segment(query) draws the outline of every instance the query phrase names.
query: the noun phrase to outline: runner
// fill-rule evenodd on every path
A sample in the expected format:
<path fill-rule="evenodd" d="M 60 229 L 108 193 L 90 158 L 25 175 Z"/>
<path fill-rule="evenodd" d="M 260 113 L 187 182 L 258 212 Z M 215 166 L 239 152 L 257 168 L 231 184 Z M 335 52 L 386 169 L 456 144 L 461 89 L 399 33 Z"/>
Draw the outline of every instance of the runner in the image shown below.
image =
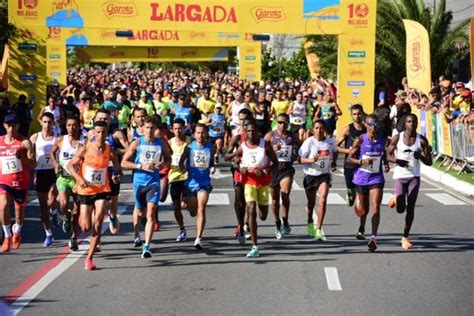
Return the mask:
<path fill-rule="evenodd" d="M 107 175 L 107 169 L 110 161 L 112 161 L 116 173 L 112 180 L 117 181 L 122 174 L 121 169 L 115 154 L 110 145 L 106 144 L 108 129 L 107 123 L 100 121 L 94 122 L 93 135 L 90 141 L 77 152 L 68 165 L 68 172 L 75 178 L 79 204 L 80 204 L 79 225 L 84 232 L 92 231 L 88 254 L 85 261 L 85 269 L 90 270 L 97 269 L 93 262 L 93 257 L 100 238 L 102 224 L 107 205 L 106 201 L 110 200 L 110 190 L 109 179 Z M 75 165 L 80 165 L 79 171 L 75 171 Z"/>
<path fill-rule="evenodd" d="M 57 177 L 56 184 L 59 195 L 59 202 L 61 211 L 64 216 L 63 225 L 63 231 L 70 235 L 69 248 L 73 251 L 78 251 L 77 236 L 77 228 L 79 209 L 79 205 L 77 199 L 77 194 L 73 190 L 76 184 L 74 177 L 68 172 L 68 166 L 71 160 L 84 143 L 84 138 L 80 133 L 80 120 L 76 117 L 68 117 L 66 123 L 67 134 L 58 138 L 51 152 L 51 159 L 54 166 Z M 71 212 L 69 208 L 69 199 L 72 195 L 74 205 Z"/>
<path fill-rule="evenodd" d="M 334 139 L 329 136 L 326 131 L 327 126 L 324 120 L 315 120 L 313 130 L 313 136 L 306 139 L 299 150 L 299 163 L 305 165 L 303 169 L 305 176 L 303 183 L 307 199 L 307 226 L 308 235 L 321 241 L 327 241 L 322 227 L 326 211 L 328 194 L 331 183 L 331 171 L 335 172 L 338 154 L 337 147 Z M 317 192 L 319 196 L 317 212 L 317 220 L 316 231 L 314 225 L 313 214 L 316 202 Z"/>
<path fill-rule="evenodd" d="M 417 115 L 409 114 L 405 121 L 405 129 L 400 134 L 393 136 L 387 150 L 389 161 L 396 163 L 397 165 L 394 169 L 395 191 L 397 212 L 401 214 L 406 211 L 404 232 L 401 241 L 402 248 L 407 249 L 413 248 L 413 244 L 409 238 L 409 234 L 414 220 L 416 202 L 420 186 L 420 161 L 429 166 L 432 166 L 431 150 L 426 138 L 416 132 L 418 121 Z"/>
<path fill-rule="evenodd" d="M 211 142 L 215 145 L 214 148 L 215 155 L 214 158 L 215 163 L 218 163 L 219 159 L 219 155 L 220 155 L 223 147 L 224 133 L 225 117 L 222 111 L 222 104 L 216 104 L 214 110 L 214 111 L 209 117 L 208 123 L 210 124 L 209 134 Z"/>
<path fill-rule="evenodd" d="M 278 159 L 278 167 L 272 175 L 272 180 L 270 184 L 270 192 L 272 200 L 272 208 L 276 223 L 275 236 L 278 240 L 292 231 L 288 221 L 290 204 L 290 196 L 295 170 L 293 167 L 293 162 L 296 158 L 296 140 L 293 133 L 288 131 L 288 127 L 290 118 L 288 114 L 283 113 L 277 116 L 277 129 L 269 132 L 265 137 L 265 140 L 271 143 Z M 283 210 L 283 215 L 280 220 L 280 195 L 282 200 Z M 283 228 L 281 225 L 283 220 Z"/>
<path fill-rule="evenodd" d="M 136 139 L 143 135 L 143 129 L 144 121 L 146 117 L 146 113 L 145 109 L 137 107 L 135 107 L 132 113 L 133 121 L 133 122 L 128 129 L 127 134 L 128 141 L 131 142 Z"/>
<path fill-rule="evenodd" d="M 177 241 L 181 242 L 186 240 L 186 231 L 184 223 L 183 216 L 181 211 L 182 207 L 182 198 L 185 188 L 185 181 L 187 178 L 187 173 L 178 167 L 186 145 L 190 143 L 191 138 L 185 135 L 185 122 L 179 118 L 174 120 L 172 128 L 174 137 L 169 140 L 169 144 L 171 148 L 172 156 L 171 168 L 169 173 L 170 193 L 173 205 L 174 215 L 177 223 L 178 223 L 180 230 L 176 240 Z"/>
<path fill-rule="evenodd" d="M 198 122 L 195 127 L 194 136 L 194 140 L 185 148 L 183 153 L 180 158 L 179 168 L 188 172 L 188 177 L 185 183 L 184 201 L 192 217 L 197 216 L 196 228 L 197 232 L 194 247 L 198 249 L 202 249 L 202 237 L 206 221 L 206 207 L 212 188 L 210 174 L 215 172 L 213 159 L 214 153 L 213 146 L 210 142 L 206 141 L 208 134 L 207 126 Z"/>
<path fill-rule="evenodd" d="M 0 165 L 1 169 L 0 176 L 0 213 L 4 234 L 4 238 L 2 246 L 2 252 L 10 252 L 11 248 L 16 249 L 20 248 L 21 242 L 21 232 L 24 221 L 24 213 L 26 206 L 28 192 L 30 168 L 34 168 L 36 164 L 35 156 L 33 147 L 30 141 L 22 136 L 18 132 L 19 126 L 19 122 L 15 114 L 10 114 L 5 116 L 3 125 L 6 131 L 6 135 L 0 137 Z M 8 209 L 9 204 L 12 199 L 14 201 L 15 213 L 15 223 L 10 230 L 10 215 Z"/>
<path fill-rule="evenodd" d="M 364 114 L 363 107 L 359 104 L 355 104 L 351 106 L 350 112 L 353 122 L 344 128 L 337 140 L 338 152 L 345 155 L 344 162 L 344 173 L 347 191 L 346 201 L 349 206 L 353 206 L 355 201 L 356 193 L 355 186 L 353 182 L 353 176 L 359 165 L 348 162 L 347 158 L 355 139 L 366 132 L 366 129 L 364 123 Z M 362 215 L 360 218 L 360 224 L 359 229 L 355 237 L 362 240 L 365 239 L 365 231 L 366 215 Z"/>
<path fill-rule="evenodd" d="M 37 164 L 35 170 L 35 178 L 34 182 L 39 202 L 41 219 L 46 235 L 44 246 L 48 247 L 52 245 L 54 241 L 53 234 L 51 230 L 49 214 L 51 214 L 53 227 L 57 228 L 61 226 L 61 217 L 57 210 L 57 201 L 56 176 L 54 166 L 51 157 L 51 152 L 57 139 L 58 135 L 54 133 L 53 128 L 55 123 L 53 114 L 46 112 L 41 116 L 41 131 L 34 134 L 30 137 L 35 153 Z"/>
<path fill-rule="evenodd" d="M 145 242 L 142 248 L 142 258 L 151 258 L 150 244 L 154 230 L 154 225 L 156 221 L 156 213 L 158 209 L 160 194 L 160 175 L 159 170 L 167 167 L 170 163 L 170 156 L 167 146 L 163 144 L 163 140 L 159 138 L 155 138 L 155 132 L 158 126 L 155 118 L 151 117 L 146 117 L 144 127 L 144 135 L 133 141 L 124 156 L 121 164 L 123 168 L 134 170 L 133 178 L 135 207 L 133 217 L 133 223 L 135 235 L 134 246 L 142 243 L 139 235 L 140 223 L 139 218 L 146 215 L 147 220 L 145 230 Z M 128 160 L 134 157 L 134 163 Z"/>
<path fill-rule="evenodd" d="M 257 238 L 257 203 L 259 208 L 259 217 L 262 221 L 266 220 L 268 214 L 269 194 L 269 186 L 272 177 L 271 173 L 275 171 L 278 167 L 278 160 L 272 148 L 271 143 L 259 137 L 259 132 L 255 121 L 249 120 L 245 126 L 246 139 L 242 142 L 237 151 L 234 166 L 242 175 L 242 182 L 244 185 L 245 198 L 249 220 L 249 227 L 253 246 L 246 256 L 251 259 L 260 255 Z"/>
<path fill-rule="evenodd" d="M 382 169 L 382 161 L 384 166 L 383 168 L 385 172 L 389 172 L 390 168 L 386 157 L 384 137 L 377 133 L 377 117 L 372 114 L 366 117 L 365 122 L 367 133 L 363 134 L 355 139 L 350 150 L 347 161 L 353 164 L 357 164 L 360 166 L 354 174 L 353 182 L 356 186 L 356 203 L 355 207 L 356 215 L 360 217 L 368 215 L 369 209 L 369 204 L 372 212 L 372 234 L 369 240 L 368 245 L 369 251 L 374 252 L 377 248 L 377 243 L 376 239 L 380 218 L 380 208 L 385 180 Z M 359 232 L 363 233 L 366 227 L 360 227 Z"/>
<path fill-rule="evenodd" d="M 303 101 L 303 94 L 299 91 L 296 95 L 296 100 L 292 102 L 288 110 L 288 115 L 290 115 L 290 122 L 291 132 L 298 137 L 299 141 L 303 142 L 305 138 L 304 138 L 306 122 L 306 101 L 307 100 Z"/>
<path fill-rule="evenodd" d="M 244 223 L 245 219 L 246 210 L 244 190 L 241 173 L 232 166 L 231 171 L 233 174 L 233 184 L 235 197 L 234 198 L 234 208 L 237 219 L 237 226 L 235 232 L 235 236 L 238 240 L 240 244 L 245 244 L 246 237 L 245 233 L 248 229 Z M 250 110 L 244 107 L 238 114 L 239 124 L 239 128 L 233 130 L 238 131 L 236 135 L 232 137 L 226 154 L 224 157 L 225 161 L 233 160 L 236 155 L 237 150 L 241 144 L 246 138 L 244 127 L 244 122 L 248 121 L 252 116 Z M 251 237 L 249 233 L 247 237 Z"/>

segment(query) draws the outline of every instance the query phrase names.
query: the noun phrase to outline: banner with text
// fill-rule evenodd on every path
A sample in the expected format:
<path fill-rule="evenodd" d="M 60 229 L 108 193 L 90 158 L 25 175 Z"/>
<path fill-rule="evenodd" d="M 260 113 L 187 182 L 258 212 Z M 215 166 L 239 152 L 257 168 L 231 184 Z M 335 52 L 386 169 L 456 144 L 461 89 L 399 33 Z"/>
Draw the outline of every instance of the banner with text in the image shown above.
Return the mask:
<path fill-rule="evenodd" d="M 260 42 L 256 44 L 247 46 L 239 46 L 239 78 L 243 80 L 254 81 L 261 81 L 261 47 Z"/>

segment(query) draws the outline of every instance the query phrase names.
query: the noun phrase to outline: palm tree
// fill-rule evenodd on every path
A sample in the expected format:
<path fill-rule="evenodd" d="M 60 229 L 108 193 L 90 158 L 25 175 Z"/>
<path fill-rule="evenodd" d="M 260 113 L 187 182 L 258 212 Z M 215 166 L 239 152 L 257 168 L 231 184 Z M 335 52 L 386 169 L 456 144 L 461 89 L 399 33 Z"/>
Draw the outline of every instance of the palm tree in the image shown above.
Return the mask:
<path fill-rule="evenodd" d="M 384 0 L 378 3 L 376 35 L 376 81 L 379 82 L 388 79 L 398 83 L 405 74 L 405 55 L 406 37 L 402 20 L 407 19 L 416 21 L 425 27 L 429 35 L 431 56 L 432 78 L 436 78 L 441 74 L 450 75 L 453 62 L 457 59 L 461 59 L 467 56 L 467 51 L 460 51 L 457 44 L 468 44 L 467 28 L 469 20 L 462 21 L 456 27 L 451 27 L 453 16 L 451 11 L 445 11 L 446 0 L 440 0 L 437 6 L 432 11 L 427 7 L 424 0 L 406 0 L 392 1 Z"/>

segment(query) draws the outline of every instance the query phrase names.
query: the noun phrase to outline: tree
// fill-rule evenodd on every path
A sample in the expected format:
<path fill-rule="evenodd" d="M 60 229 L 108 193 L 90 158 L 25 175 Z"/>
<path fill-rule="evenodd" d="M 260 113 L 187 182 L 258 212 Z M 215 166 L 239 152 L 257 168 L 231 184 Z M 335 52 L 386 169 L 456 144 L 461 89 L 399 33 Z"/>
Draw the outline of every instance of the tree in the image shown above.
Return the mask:
<path fill-rule="evenodd" d="M 429 35 L 431 59 L 432 77 L 436 78 L 443 74 L 450 76 L 451 68 L 454 61 L 466 57 L 467 51 L 458 50 L 459 45 L 468 44 L 467 29 L 470 20 L 463 21 L 456 26 L 451 26 L 453 16 L 451 11 L 445 11 L 446 0 L 441 0 L 433 10 L 429 9 L 423 0 L 410 0 L 390 1 L 384 0 L 378 4 L 378 10 L 376 36 L 376 81 L 381 81 L 385 79 L 391 79 L 396 82 L 400 82 L 401 78 L 405 75 L 405 57 L 406 37 L 402 20 L 407 19 L 416 21 L 425 27 Z"/>
<path fill-rule="evenodd" d="M 315 53 L 319 58 L 320 70 L 321 77 L 335 79 L 337 76 L 337 57 L 338 43 L 337 36 L 325 35 L 311 35 L 306 37 L 306 41 L 312 41 L 315 45 L 308 51 Z M 304 48 L 302 48 L 303 54 L 302 56 L 305 58 L 304 52 Z"/>
<path fill-rule="evenodd" d="M 8 2 L 6 1 L 0 1 L 0 56 L 0 61 L 2 57 L 4 50 L 4 46 L 8 43 L 8 39 L 15 35 L 16 29 L 14 25 L 8 22 Z"/>

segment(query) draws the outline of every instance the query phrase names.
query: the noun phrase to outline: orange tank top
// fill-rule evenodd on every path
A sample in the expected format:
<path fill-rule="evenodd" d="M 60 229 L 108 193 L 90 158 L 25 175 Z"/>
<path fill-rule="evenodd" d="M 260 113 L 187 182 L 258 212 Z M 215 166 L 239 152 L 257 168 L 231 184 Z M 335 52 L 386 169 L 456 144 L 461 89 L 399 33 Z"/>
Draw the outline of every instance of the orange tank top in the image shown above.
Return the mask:
<path fill-rule="evenodd" d="M 92 143 L 88 143 L 87 145 L 85 157 L 80 170 L 81 174 L 86 181 L 87 187 L 84 188 L 77 186 L 77 193 L 81 195 L 94 195 L 99 193 L 110 192 L 110 188 L 108 176 L 108 167 L 110 159 L 110 146 L 106 144 L 105 150 L 103 154 L 96 154 Z"/>

